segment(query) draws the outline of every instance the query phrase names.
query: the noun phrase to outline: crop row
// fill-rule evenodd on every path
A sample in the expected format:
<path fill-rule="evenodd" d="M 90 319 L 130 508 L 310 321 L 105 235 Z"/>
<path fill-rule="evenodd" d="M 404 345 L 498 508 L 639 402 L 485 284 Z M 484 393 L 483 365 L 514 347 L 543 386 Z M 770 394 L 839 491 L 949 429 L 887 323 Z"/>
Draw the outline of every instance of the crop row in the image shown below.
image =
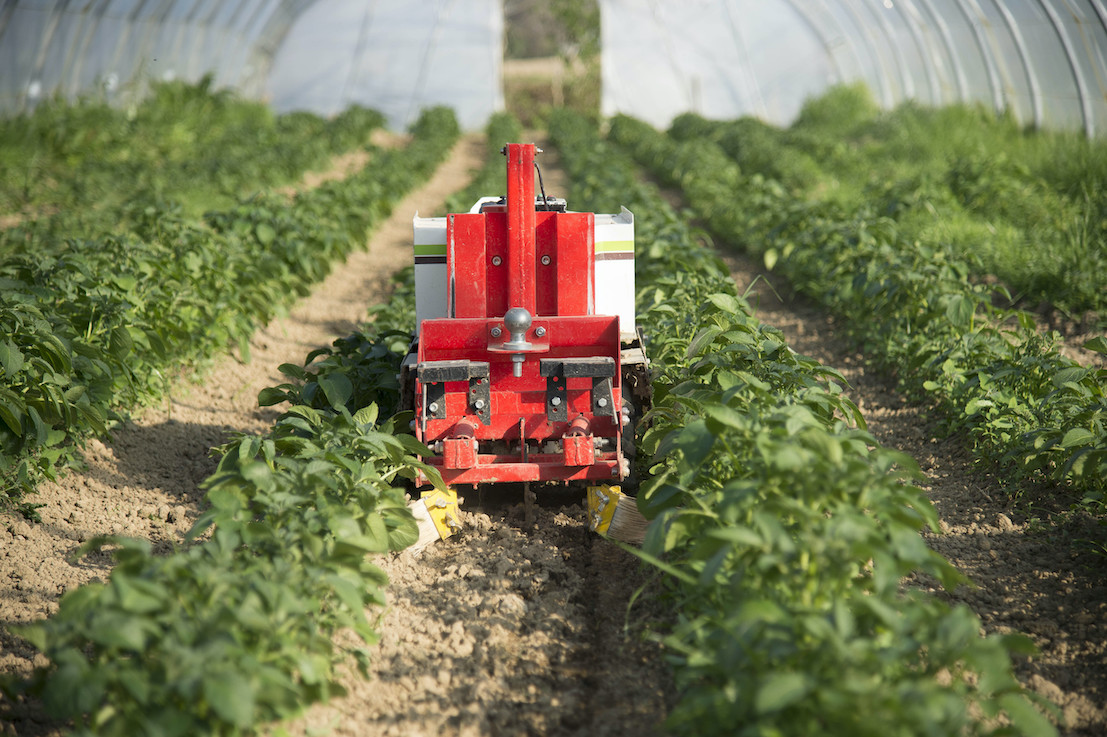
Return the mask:
<path fill-rule="evenodd" d="M 1107 184 L 1107 143 L 1070 132 L 1027 131 L 1009 116 L 998 116 L 980 106 L 960 105 L 932 108 L 907 103 L 885 112 L 863 85 L 836 88 L 806 103 L 793 125 L 781 129 L 752 118 L 712 122 L 691 114 L 673 121 L 672 132 L 677 138 L 706 137 L 721 145 L 747 175 L 759 173 L 782 184 L 791 194 L 804 199 L 836 202 L 851 211 L 863 206 L 895 220 L 904 238 L 925 244 L 948 243 L 978 276 L 998 279 L 1021 305 L 1054 307 L 1079 319 L 1097 311 L 1107 320 L 1107 299 L 1101 275 L 1107 271 L 1107 204 L 1097 195 Z"/>
<path fill-rule="evenodd" d="M 16 215 L 21 227 L 0 236 L 0 254 L 5 252 L 7 242 L 32 238 L 97 237 L 126 230 L 132 217 L 158 202 L 179 202 L 188 217 L 197 218 L 206 210 L 225 209 L 252 192 L 295 182 L 305 170 L 327 166 L 331 157 L 364 146 L 370 132 L 384 124 L 380 113 L 354 106 L 329 119 L 303 112 L 275 115 L 265 103 L 240 99 L 226 90 L 214 91 L 208 78 L 197 83 L 169 82 L 154 85 L 150 95 L 130 109 L 120 109 L 92 99 L 71 103 L 58 99 L 40 105 L 30 114 L 0 120 L 0 220 Z"/>
<path fill-rule="evenodd" d="M 396 414 L 399 395 L 395 378 L 410 341 L 414 310 L 413 271 L 409 268 L 399 274 L 393 296 L 370 310 L 371 325 L 307 355 L 302 366 L 286 363 L 279 368 L 290 381 L 259 393 L 260 405 L 289 405 L 267 436 L 243 437 L 224 446 L 218 470 L 204 483 L 209 508 L 190 532 L 190 538 L 211 537 L 166 557 L 153 556 L 144 542 L 112 538 L 90 541 L 81 553 L 107 545 L 120 546 L 108 584 L 92 584 L 65 595 L 54 618 L 27 628 L 24 633 L 52 662 L 29 683 L 9 685 L 41 695 L 51 712 L 73 718 L 90 734 L 249 734 L 265 723 L 294 715 L 313 702 L 340 695 L 339 665 L 350 660 L 365 674 L 371 647 L 379 638 L 369 614 L 383 606 L 387 579 L 371 557 L 405 548 L 417 540 L 416 522 L 406 507 L 405 484 L 420 469 L 433 479 L 438 475 L 415 458 L 430 453 L 408 433 L 409 415 Z M 490 140 L 515 139 L 519 125 L 508 116 L 496 116 L 489 125 Z M 503 169 L 493 157 L 475 183 L 478 188 Z M 349 629 L 361 639 L 356 647 L 335 644 L 338 630 Z M 439 145 L 448 145 L 454 138 L 439 131 Z"/>
<path fill-rule="evenodd" d="M 342 693 L 336 665 L 351 658 L 363 672 L 377 635 L 366 611 L 383 606 L 386 578 L 368 556 L 406 547 L 419 537 L 415 521 L 407 509 L 400 476 L 415 474 L 416 454 L 427 452 L 408 433 L 396 432 L 394 420 L 379 419 L 375 404 L 352 414 L 342 406 L 317 409 L 298 404 L 285 413 L 265 437 L 246 437 L 227 445 L 217 471 L 204 483 L 209 509 L 189 533 L 191 539 L 211 535 L 167 556 L 154 555 L 145 541 L 112 537 L 92 539 L 77 554 L 115 547 L 115 565 L 107 583 L 90 583 L 65 594 L 53 618 L 17 630 L 51 661 L 28 682 L 5 684 L 9 694 L 21 691 L 40 697 L 50 715 L 76 720 L 79 735 L 231 735 L 251 732 L 261 723 L 293 715 L 312 702 Z M 340 646 L 334 637 L 344 628 L 358 635 L 361 646 Z"/>
<path fill-rule="evenodd" d="M 906 576 L 925 574 L 950 587 L 960 582 L 960 574 L 922 542 L 920 527 L 937 528 L 937 516 L 916 481 L 919 470 L 909 457 L 876 444 L 852 403 L 842 396 L 839 374 L 789 350 L 780 332 L 753 319 L 722 264 L 695 240 L 695 234 L 652 188 L 639 181 L 634 163 L 582 119 L 566 114 L 551 122 L 551 131 L 574 180 L 576 207 L 604 209 L 617 199 L 635 212 L 639 312 L 654 368 L 655 407 L 647 416 L 640 457 L 652 456 L 637 504 L 651 521 L 641 555 L 669 575 L 676 612 L 676 625 L 663 639 L 675 664 L 679 698 L 667 725 L 677 733 L 764 735 L 795 734 L 1054 734 L 1054 730 L 1013 677 L 1009 652 L 1025 652 L 1030 644 L 1020 636 L 980 636 L 980 620 L 965 606 L 951 607 L 921 590 L 901 585 Z"/>
<path fill-rule="evenodd" d="M 0 405 L 0 478 L 4 505 L 34 516 L 34 507 L 23 499 L 43 477 L 51 477 L 74 457 L 75 444 L 89 434 L 103 434 L 119 413 L 157 395 L 167 387 L 166 374 L 183 363 L 196 362 L 237 343 L 245 360 L 249 335 L 330 271 L 331 264 L 362 244 L 367 231 L 388 213 L 395 199 L 433 171 L 459 133 L 452 110 L 428 110 L 414 127 L 415 141 L 402 149 L 374 151 L 372 165 L 342 182 L 325 184 L 288 200 L 276 194 L 258 194 L 225 211 L 209 212 L 202 221 L 191 220 L 172 204 L 149 206 L 127 234 L 88 239 L 70 237 L 52 251 L 37 248 L 34 240 L 16 243 L 0 264 Z"/>
<path fill-rule="evenodd" d="M 689 133 L 695 126 L 684 125 L 688 141 L 660 133 L 644 123 L 621 116 L 612 122 L 612 138 L 633 152 L 637 160 L 666 182 L 681 187 L 690 205 L 715 234 L 764 258 L 767 265 L 787 277 L 801 292 L 830 309 L 886 370 L 895 371 L 902 386 L 916 395 L 927 394 L 941 406 L 953 429 L 967 428 L 981 457 L 1010 466 L 1010 474 L 1020 478 L 1047 478 L 1070 484 L 1098 505 L 1107 495 L 1107 371 L 1077 364 L 1059 354 L 1055 336 L 1039 333 L 1029 315 L 992 307 L 990 288 L 971 279 L 972 266 L 948 243 L 923 244 L 903 237 L 894 221 L 863 207 L 851 210 L 833 202 L 810 202 L 794 199 L 779 182 L 756 175 L 746 176 L 714 141 Z M 1107 340 L 1091 340 L 1086 347 L 1107 354 Z"/>

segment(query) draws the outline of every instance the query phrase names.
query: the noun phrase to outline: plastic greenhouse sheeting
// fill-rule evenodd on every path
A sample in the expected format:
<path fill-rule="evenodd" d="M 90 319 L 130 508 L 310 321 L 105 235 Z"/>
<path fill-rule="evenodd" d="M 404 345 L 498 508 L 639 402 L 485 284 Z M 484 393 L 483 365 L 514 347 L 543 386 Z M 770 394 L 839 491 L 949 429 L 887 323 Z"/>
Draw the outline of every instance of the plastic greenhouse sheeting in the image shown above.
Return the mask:
<path fill-rule="evenodd" d="M 217 87 L 233 87 L 249 98 L 263 95 L 270 48 L 305 3 L 274 0 L 243 0 L 237 3 L 220 0 L 94 0 L 83 2 L 39 0 L 9 0 L 0 6 L 0 113 L 9 114 L 30 109 L 44 99 L 57 95 L 70 99 L 80 96 L 98 97 L 118 105 L 142 94 L 150 81 L 178 79 L 196 81 L 210 72 Z"/>
<path fill-rule="evenodd" d="M 749 114 L 782 125 L 790 123 L 806 99 L 837 83 L 863 81 L 886 108 L 909 99 L 932 105 L 974 101 L 1011 114 L 1020 123 L 1042 127 L 1083 130 L 1089 136 L 1107 133 L 1107 5 L 1104 0 L 685 0 L 679 3 L 660 0 L 600 0 L 602 27 L 603 114 L 627 113 L 663 128 L 678 114 L 690 111 L 721 120 Z"/>
<path fill-rule="evenodd" d="M 173 79 L 196 81 L 210 73 L 216 87 L 231 87 L 247 98 L 267 99 L 279 110 L 305 109 L 322 114 L 334 113 L 354 103 L 382 111 L 397 130 L 415 119 L 423 107 L 442 104 L 455 108 L 463 128 L 482 127 L 492 112 L 503 108 L 502 83 L 503 13 L 500 0 L 130 0 L 6 0 L 0 3 L 0 116 L 27 111 L 49 97 L 92 97 L 123 105 L 144 93 L 150 82 Z"/>
<path fill-rule="evenodd" d="M 483 126 L 492 112 L 503 109 L 502 80 L 503 11 L 500 0 L 332 0 L 315 4 L 298 18 L 275 56 L 269 87 L 272 103 L 277 110 L 306 109 L 326 114 L 337 112 L 355 102 L 385 113 L 391 127 L 401 130 L 416 119 L 423 107 L 431 103 L 453 107 L 463 128 L 474 129 Z"/>

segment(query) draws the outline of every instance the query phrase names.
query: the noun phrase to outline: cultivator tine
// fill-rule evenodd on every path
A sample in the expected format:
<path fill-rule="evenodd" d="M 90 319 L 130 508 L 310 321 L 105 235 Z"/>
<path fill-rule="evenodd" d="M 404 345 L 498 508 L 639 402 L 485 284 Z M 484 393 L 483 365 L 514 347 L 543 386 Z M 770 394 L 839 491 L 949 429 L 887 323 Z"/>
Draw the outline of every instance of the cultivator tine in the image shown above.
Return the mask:
<path fill-rule="evenodd" d="M 437 490 L 422 493 L 421 499 L 410 501 L 408 506 L 416 520 L 419 531 L 418 540 L 411 546 L 412 550 L 418 552 L 433 542 L 450 537 L 461 529 L 458 497 L 454 488 L 449 488 L 445 491 Z"/>
<path fill-rule="evenodd" d="M 535 525 L 537 520 L 537 498 L 535 493 L 531 488 L 531 482 L 524 482 L 524 489 L 523 493 L 524 501 L 524 518 L 525 526 L 529 529 Z"/>
<path fill-rule="evenodd" d="M 623 494 L 617 485 L 588 486 L 587 495 L 589 528 L 601 535 L 624 543 L 641 544 L 644 540 L 646 528 L 648 522 L 637 508 L 636 499 Z"/>

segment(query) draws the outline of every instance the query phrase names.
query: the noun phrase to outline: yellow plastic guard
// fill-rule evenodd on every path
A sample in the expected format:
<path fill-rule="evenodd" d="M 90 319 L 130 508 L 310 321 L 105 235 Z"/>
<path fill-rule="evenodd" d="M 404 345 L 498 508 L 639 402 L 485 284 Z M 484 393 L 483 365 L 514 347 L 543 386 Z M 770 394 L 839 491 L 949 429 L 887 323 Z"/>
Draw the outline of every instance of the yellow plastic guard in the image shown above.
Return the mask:
<path fill-rule="evenodd" d="M 589 486 L 587 490 L 588 517 L 590 529 L 601 534 L 607 533 L 622 493 L 619 485 L 599 485 L 597 486 Z"/>
<path fill-rule="evenodd" d="M 421 493 L 421 499 L 442 540 L 447 538 L 461 529 L 458 507 L 458 497 L 456 492 L 452 487 L 445 492 L 438 489 Z"/>

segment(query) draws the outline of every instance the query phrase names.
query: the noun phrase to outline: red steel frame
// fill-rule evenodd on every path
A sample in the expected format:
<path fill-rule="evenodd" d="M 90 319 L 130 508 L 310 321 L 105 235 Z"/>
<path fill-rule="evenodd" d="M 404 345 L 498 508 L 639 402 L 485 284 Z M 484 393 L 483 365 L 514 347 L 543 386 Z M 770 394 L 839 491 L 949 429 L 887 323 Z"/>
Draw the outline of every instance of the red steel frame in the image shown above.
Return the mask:
<path fill-rule="evenodd" d="M 474 407 L 473 383 L 465 380 L 442 381 L 444 411 L 429 412 L 426 399 L 430 385 L 416 380 L 416 436 L 437 452 L 424 460 L 439 469 L 446 484 L 531 481 L 618 480 L 625 473 L 621 457 L 621 348 L 618 316 L 594 316 L 594 214 L 535 210 L 534 144 L 507 144 L 507 205 L 487 205 L 478 213 L 452 214 L 447 217 L 447 318 L 424 320 L 419 331 L 417 365 L 421 367 L 449 361 L 474 362 L 486 369 L 487 393 L 491 406 L 483 415 Z M 539 371 L 543 361 L 566 359 L 611 365 L 606 379 L 568 374 L 561 385 L 562 399 L 550 400 L 550 379 Z M 510 335 L 503 316 L 510 308 L 524 308 L 533 319 L 525 334 L 526 348 L 504 346 Z M 559 419 L 551 419 L 550 402 L 565 403 Z M 560 453 L 536 452 L 550 441 L 558 441 Z M 481 452 L 492 444 L 494 452 Z"/>

